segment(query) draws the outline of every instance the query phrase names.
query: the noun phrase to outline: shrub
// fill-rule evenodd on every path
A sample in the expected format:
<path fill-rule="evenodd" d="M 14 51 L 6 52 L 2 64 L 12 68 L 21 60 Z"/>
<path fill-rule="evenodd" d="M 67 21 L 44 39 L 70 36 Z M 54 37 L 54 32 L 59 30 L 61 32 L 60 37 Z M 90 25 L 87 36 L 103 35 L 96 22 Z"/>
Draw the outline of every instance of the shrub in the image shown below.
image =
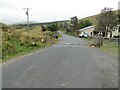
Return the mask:
<path fill-rule="evenodd" d="M 93 24 L 88 20 L 81 20 L 78 25 L 79 25 L 80 30 L 82 28 L 88 27 L 86 26 L 91 26 Z"/>
<path fill-rule="evenodd" d="M 7 41 L 3 41 L 3 43 L 2 47 L 3 45 L 2 50 L 2 57 L 3 59 L 8 56 L 11 55 L 15 55 L 13 54 L 17 53 L 17 51 L 16 47 L 9 42 Z"/>

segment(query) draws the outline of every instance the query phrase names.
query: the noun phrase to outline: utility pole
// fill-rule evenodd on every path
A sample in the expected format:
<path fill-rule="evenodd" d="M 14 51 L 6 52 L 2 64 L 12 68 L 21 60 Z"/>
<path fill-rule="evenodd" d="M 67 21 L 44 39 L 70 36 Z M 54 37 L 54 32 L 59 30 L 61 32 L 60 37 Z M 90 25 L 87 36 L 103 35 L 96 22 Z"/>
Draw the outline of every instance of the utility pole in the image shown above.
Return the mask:
<path fill-rule="evenodd" d="M 29 8 L 22 8 L 28 10 L 26 11 L 27 19 L 27 30 L 29 30 L 29 10 L 32 10 Z"/>

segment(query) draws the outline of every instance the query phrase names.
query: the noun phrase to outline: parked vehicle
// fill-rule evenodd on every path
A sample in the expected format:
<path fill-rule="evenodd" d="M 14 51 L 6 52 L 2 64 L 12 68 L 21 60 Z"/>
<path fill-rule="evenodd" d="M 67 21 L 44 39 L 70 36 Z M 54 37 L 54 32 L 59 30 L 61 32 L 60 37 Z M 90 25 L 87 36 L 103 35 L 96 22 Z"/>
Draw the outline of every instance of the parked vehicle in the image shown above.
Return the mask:
<path fill-rule="evenodd" d="M 81 38 L 85 38 L 90 37 L 90 35 L 84 32 L 81 32 L 81 34 L 79 34 L 80 39 Z"/>

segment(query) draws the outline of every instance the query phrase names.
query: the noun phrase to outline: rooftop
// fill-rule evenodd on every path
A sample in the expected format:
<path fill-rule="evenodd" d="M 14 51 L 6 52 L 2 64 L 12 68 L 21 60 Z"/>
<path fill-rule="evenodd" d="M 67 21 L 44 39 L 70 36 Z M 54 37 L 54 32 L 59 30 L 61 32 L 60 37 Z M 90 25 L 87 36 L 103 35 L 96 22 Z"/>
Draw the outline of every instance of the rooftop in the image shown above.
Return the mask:
<path fill-rule="evenodd" d="M 89 29 L 94 28 L 94 26 L 90 26 L 80 29 L 79 30 L 81 31 Z"/>

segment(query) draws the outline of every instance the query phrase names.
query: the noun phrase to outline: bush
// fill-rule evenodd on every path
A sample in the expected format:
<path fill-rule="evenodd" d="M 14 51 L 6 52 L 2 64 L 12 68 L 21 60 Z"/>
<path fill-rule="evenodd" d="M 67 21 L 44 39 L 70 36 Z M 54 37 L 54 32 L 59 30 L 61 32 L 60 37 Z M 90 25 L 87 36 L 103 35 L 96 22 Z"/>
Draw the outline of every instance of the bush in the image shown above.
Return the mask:
<path fill-rule="evenodd" d="M 2 57 L 3 59 L 8 56 L 11 55 L 13 55 L 17 53 L 17 51 L 16 47 L 9 42 L 7 41 L 3 41 L 3 43 L 2 47 L 3 45 L 2 50 Z"/>
<path fill-rule="evenodd" d="M 88 20 L 81 20 L 78 25 L 80 29 L 84 28 L 88 26 L 91 26 L 93 24 Z"/>

